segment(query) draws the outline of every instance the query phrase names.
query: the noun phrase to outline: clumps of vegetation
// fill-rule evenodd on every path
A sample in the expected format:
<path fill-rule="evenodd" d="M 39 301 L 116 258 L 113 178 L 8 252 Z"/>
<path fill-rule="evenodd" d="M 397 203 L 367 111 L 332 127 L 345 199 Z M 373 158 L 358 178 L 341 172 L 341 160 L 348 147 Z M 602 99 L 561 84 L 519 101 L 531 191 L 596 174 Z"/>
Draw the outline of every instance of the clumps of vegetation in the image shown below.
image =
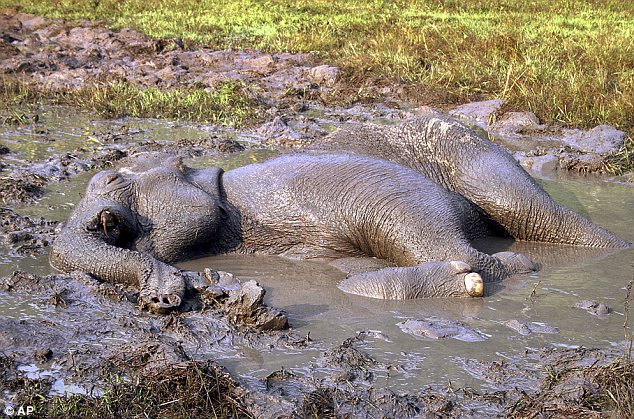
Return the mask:
<path fill-rule="evenodd" d="M 118 81 L 94 85 L 87 85 L 77 90 L 53 91 L 40 89 L 25 81 L 5 76 L 0 81 L 0 123 L 7 125 L 23 125 L 37 121 L 37 113 L 23 112 L 22 109 L 46 103 L 75 105 L 108 118 L 115 118 L 129 116 L 187 120 L 237 126 L 252 122 L 260 105 L 244 84 L 237 82 L 229 82 L 219 83 L 214 89 L 193 87 L 177 89 L 144 88 L 128 82 Z"/>
<path fill-rule="evenodd" d="M 29 124 L 38 120 L 38 114 L 31 115 L 27 108 L 31 107 L 39 101 L 39 95 L 27 83 L 19 79 L 2 76 L 0 79 L 0 125 L 20 126 Z"/>
<path fill-rule="evenodd" d="M 153 369 L 126 381 L 117 375 L 109 376 L 106 384 L 98 397 L 79 394 L 60 396 L 49 396 L 50 385 L 40 380 L 23 380 L 14 386 L 13 390 L 21 390 L 15 406 L 33 406 L 38 417 L 164 417 L 177 418 L 218 417 L 246 418 L 251 416 L 245 409 L 242 399 L 237 390 L 237 385 L 229 375 L 211 362 L 196 362 L 190 361 Z"/>
<path fill-rule="evenodd" d="M 300 417 L 309 418 L 316 418 L 335 417 L 336 398 L 337 388 L 319 387 L 317 389 L 305 395 L 299 409 Z"/>
<path fill-rule="evenodd" d="M 634 417 L 634 361 L 620 358 L 618 360 L 606 366 L 597 369 L 594 373 L 593 379 L 598 385 L 602 389 L 601 396 L 597 401 L 598 407 L 603 409 L 603 411 L 613 411 L 617 417 Z"/>
<path fill-rule="evenodd" d="M 7 125 L 20 126 L 38 122 L 39 118 L 38 114 L 29 115 L 29 114 L 15 110 L 11 110 L 8 115 L 0 118 L 0 125 Z"/>
<path fill-rule="evenodd" d="M 85 109 L 90 109 L 104 116 L 114 118 L 127 116 L 138 117 L 150 117 L 172 119 L 184 119 L 202 122 L 208 122 L 226 125 L 240 125 L 254 118 L 257 105 L 255 100 L 249 96 L 243 83 L 229 82 L 218 85 L 215 89 L 191 88 L 172 90 L 163 90 L 156 88 L 142 88 L 128 82 L 116 82 L 102 85 L 85 87 L 77 91 L 64 92 L 58 100 L 72 102 Z"/>
<path fill-rule="evenodd" d="M 2 76 L 0 79 L 0 109 L 4 114 L 7 111 L 23 105 L 37 101 L 39 93 L 30 88 L 26 81 L 17 79 L 12 77 Z"/>
<path fill-rule="evenodd" d="M 557 368 L 550 365 L 548 377 L 544 381 L 539 391 L 530 394 L 525 393 L 508 411 L 510 417 L 539 417 L 545 415 L 558 417 L 562 416 L 587 417 L 598 417 L 600 413 L 610 413 L 615 417 L 634 417 L 634 362 L 622 356 L 605 365 L 567 368 Z"/>
<path fill-rule="evenodd" d="M 624 330 L 625 346 L 624 353 L 610 362 L 598 366 L 599 360 L 588 366 L 568 365 L 565 361 L 546 364 L 547 375 L 536 393 L 524 393 L 508 410 L 509 416 L 522 418 L 547 416 L 564 417 L 598 417 L 607 414 L 611 417 L 628 418 L 634 417 L 634 361 L 631 356 L 634 342 L 634 336 L 630 323 L 630 305 L 634 296 L 632 292 L 634 285 L 634 276 L 626 287 L 626 294 L 624 302 Z"/>
<path fill-rule="evenodd" d="M 596 1 L 539 0 L 528 2 L 509 0 L 457 1 L 453 0 L 377 1 L 355 0 L 340 3 L 330 0 L 302 0 L 261 2 L 253 0 L 189 0 L 150 2 L 139 0 L 105 0 L 90 2 L 79 0 L 0 0 L 0 7 L 16 7 L 28 12 L 69 19 L 104 19 L 115 28 L 134 27 L 156 38 L 176 38 L 217 48 L 256 48 L 273 52 L 286 51 L 313 52 L 344 69 L 344 73 L 360 81 L 380 77 L 402 83 L 409 83 L 442 92 L 450 100 L 461 102 L 488 97 L 502 98 L 514 108 L 533 111 L 544 121 L 586 127 L 606 122 L 626 131 L 634 128 L 634 45 L 632 41 L 634 22 L 634 3 L 614 0 Z"/>
<path fill-rule="evenodd" d="M 618 153 L 608 157 L 606 160 L 606 172 L 618 175 L 630 172 L 634 172 L 634 139 L 631 135 L 626 138 L 623 146 Z M 630 180 L 634 182 L 634 178 Z"/>
<path fill-rule="evenodd" d="M 0 200 L 4 205 L 8 202 L 13 203 L 19 202 L 24 203 L 31 203 L 43 194 L 46 179 L 39 175 L 25 172 L 17 173 L 0 176 Z"/>

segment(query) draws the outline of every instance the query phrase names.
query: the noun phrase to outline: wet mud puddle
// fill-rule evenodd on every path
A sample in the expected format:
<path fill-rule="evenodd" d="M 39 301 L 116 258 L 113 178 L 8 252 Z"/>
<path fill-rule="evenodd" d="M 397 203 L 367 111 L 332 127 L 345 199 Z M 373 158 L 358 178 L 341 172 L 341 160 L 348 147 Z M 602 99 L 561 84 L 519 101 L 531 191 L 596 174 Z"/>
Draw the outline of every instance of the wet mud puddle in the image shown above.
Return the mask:
<path fill-rule="evenodd" d="M 263 379 L 273 372 L 284 368 L 298 373 L 319 371 L 320 365 L 314 361 L 322 352 L 353 336 L 360 336 L 365 343 L 360 348 L 387 368 L 377 369 L 375 386 L 386 386 L 393 390 L 412 391 L 428 385 L 446 385 L 450 382 L 459 386 L 494 388 L 495 384 L 482 375 L 478 364 L 502 358 L 520 358 L 530 348 L 554 347 L 573 348 L 582 346 L 604 348 L 623 347 L 623 304 L 626 284 L 632 278 L 634 254 L 632 249 L 614 253 L 583 249 L 522 243 L 488 242 L 479 246 L 496 251 L 510 248 L 525 253 L 546 266 L 541 271 L 531 276 L 512 278 L 496 287 L 494 294 L 483 299 L 436 299 L 405 301 L 383 301 L 348 295 L 335 286 L 346 275 L 324 263 L 271 257 L 232 255 L 202 259 L 181 264 L 184 268 L 198 270 L 209 266 L 234 273 L 243 280 L 255 279 L 267 290 L 266 303 L 288 311 L 290 323 L 297 333 L 310 336 L 315 343 L 312 348 L 300 351 L 242 352 L 240 357 L 223 362 L 230 370 L 244 377 L 250 377 L 254 385 L 263 385 Z M 631 186 L 578 180 L 545 182 L 544 187 L 562 203 L 582 213 L 629 241 L 633 240 L 634 191 Z M 525 359 L 527 370 L 540 368 Z"/>
<path fill-rule="evenodd" d="M 540 368 L 535 358 L 525 357 L 526 351 L 546 347 L 572 348 L 581 346 L 607 348 L 623 348 L 623 312 L 624 288 L 632 276 L 633 249 L 612 253 L 593 250 L 500 241 L 487 241 L 477 245 L 490 253 L 508 249 L 525 253 L 545 266 L 541 271 L 531 276 L 512 278 L 497 286 L 492 295 L 482 299 L 438 299 L 407 301 L 381 301 L 343 294 L 336 286 L 345 274 L 322 262 L 292 260 L 276 257 L 232 255 L 202 259 L 181 264 L 184 269 L 201 270 L 207 267 L 232 272 L 243 281 L 255 279 L 266 289 L 265 303 L 286 310 L 292 329 L 311 343 L 304 348 L 295 347 L 268 349 L 235 341 L 228 345 L 202 347 L 196 353 L 196 357 L 216 359 L 252 387 L 265 389 L 272 374 L 283 369 L 295 375 L 313 377 L 329 373 L 332 362 L 323 362 L 324 354 L 348 339 L 355 338 L 359 350 L 368 354 L 375 362 L 367 368 L 373 374 L 372 385 L 399 391 L 413 391 L 430 385 L 444 388 L 448 384 L 495 390 L 499 384 L 487 374 L 483 365 L 501 358 L 515 361 L 527 372 Z M 195 166 L 216 164 L 228 169 L 264 159 L 278 151 L 262 146 L 269 140 L 292 134 L 291 125 L 278 121 L 253 130 L 240 131 L 229 128 L 175 124 L 163 121 L 130 119 L 103 121 L 62 109 L 55 109 L 42 118 L 49 121 L 45 126 L 2 129 L 0 141 L 12 151 L 2 159 L 8 169 L 26 168 L 57 155 L 72 151 L 77 159 L 107 149 L 136 150 L 143 148 L 171 150 L 180 141 Z M 541 181 L 545 188 L 560 202 L 630 241 L 634 241 L 634 188 L 630 185 L 591 179 L 576 178 Z M 17 204 L 13 207 L 21 214 L 65 221 L 93 172 L 86 171 L 49 184 L 43 197 L 35 204 Z M 0 318 L 31 319 L 48 316 L 56 308 L 48 308 L 25 297 L 10 295 L 0 301 Z M 18 256 L 1 249 L 0 277 L 19 270 L 42 275 L 51 273 L 46 254 Z M 197 147 L 197 142 L 216 137 L 236 139 L 253 147 L 238 153 L 228 154 Z M 322 135 L 336 126 L 337 114 L 321 112 L 318 123 L 306 136 Z M 141 325 L 151 322 L 131 308 L 122 310 Z M 525 373 L 503 383 L 532 386 Z M 381 110 L 380 115 L 364 115 L 384 118 L 386 123 L 396 114 Z M 107 319 L 107 311 L 95 313 L 95 319 Z M 67 121 L 59 126 L 50 125 L 58 120 Z"/>

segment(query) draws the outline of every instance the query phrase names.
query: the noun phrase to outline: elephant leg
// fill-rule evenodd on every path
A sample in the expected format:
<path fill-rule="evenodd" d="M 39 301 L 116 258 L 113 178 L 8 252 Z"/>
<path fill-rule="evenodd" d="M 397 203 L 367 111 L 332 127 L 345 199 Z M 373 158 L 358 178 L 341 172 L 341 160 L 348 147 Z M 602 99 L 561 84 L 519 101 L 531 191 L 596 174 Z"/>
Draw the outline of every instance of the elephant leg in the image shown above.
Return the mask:
<path fill-rule="evenodd" d="M 530 175 L 507 153 L 501 150 L 492 150 L 474 157 L 464 171 L 462 176 L 455 181 L 455 190 L 473 202 L 481 208 L 513 237 L 519 240 L 566 244 L 581 246 L 612 248 L 622 248 L 630 246 L 626 242 L 580 215 L 562 206 L 552 199 Z"/>
<path fill-rule="evenodd" d="M 399 126 L 358 126 L 337 131 L 313 146 L 319 149 L 338 149 L 393 161 L 416 170 L 443 187 L 461 194 L 484 211 L 513 237 L 519 240 L 609 248 L 629 248 L 628 243 L 581 216 L 554 201 L 505 149 L 480 137 L 471 129 L 453 120 L 433 116 L 414 119 Z"/>
<path fill-rule="evenodd" d="M 415 168 L 449 189 L 459 193 L 478 206 L 513 237 L 519 240 L 567 244 L 582 246 L 623 248 L 630 247 L 628 243 L 576 213 L 562 206 L 552 199 L 505 149 L 478 136 L 472 130 L 461 124 L 436 118 L 431 118 L 404 126 L 399 136 L 388 136 L 396 143 L 409 143 L 398 138 L 409 138 L 410 152 L 401 154 L 412 159 L 403 163 Z M 408 136 L 413 130 L 418 134 Z"/>
<path fill-rule="evenodd" d="M 344 292 L 379 299 L 411 299 L 437 297 L 481 297 L 484 292 L 484 282 L 479 274 L 472 272 L 468 264 L 458 261 L 449 262 L 429 262 L 413 267 L 402 267 L 388 268 L 352 275 L 345 279 L 338 287 Z"/>
<path fill-rule="evenodd" d="M 439 297 L 479 297 L 484 295 L 484 283 L 498 281 L 515 274 L 529 273 L 538 269 L 538 265 L 522 254 L 511 252 L 501 252 L 491 255 L 479 252 L 469 246 L 463 246 L 460 250 L 456 250 L 451 253 L 459 260 L 422 262 L 413 267 L 385 267 L 389 262 L 373 258 L 361 258 L 357 261 L 348 259 L 337 259 L 330 264 L 350 275 L 338 287 L 345 292 L 378 299 L 409 299 Z"/>
<path fill-rule="evenodd" d="M 519 253 L 511 252 L 501 252 L 491 255 L 480 252 L 470 246 L 463 246 L 459 249 L 457 249 L 452 253 L 452 257 L 465 262 L 471 267 L 474 272 L 481 274 L 485 282 L 493 282 L 500 281 L 510 276 L 518 274 L 525 274 L 539 270 L 539 265 L 526 256 Z"/>

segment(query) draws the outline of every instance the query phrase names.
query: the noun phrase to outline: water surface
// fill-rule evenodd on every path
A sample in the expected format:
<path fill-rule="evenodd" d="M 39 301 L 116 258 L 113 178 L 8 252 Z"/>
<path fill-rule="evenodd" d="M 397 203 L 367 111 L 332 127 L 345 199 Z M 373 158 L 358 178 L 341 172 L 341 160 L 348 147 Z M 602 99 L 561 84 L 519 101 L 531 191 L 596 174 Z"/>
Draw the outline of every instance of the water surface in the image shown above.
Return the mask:
<path fill-rule="evenodd" d="M 534 274 L 512 278 L 496 286 L 491 295 L 481 299 L 435 299 L 404 301 L 383 301 L 344 294 L 335 285 L 345 277 L 343 273 L 323 262 L 290 260 L 278 257 L 232 255 L 201 259 L 181 264 L 184 269 L 201 270 L 206 267 L 233 272 L 243 281 L 255 279 L 267 289 L 267 303 L 288 311 L 291 326 L 298 333 L 310 336 L 314 344 L 304 350 L 257 352 L 244 347 L 224 354 L 197 354 L 217 358 L 233 372 L 257 385 L 263 385 L 261 379 L 282 367 L 294 369 L 295 373 L 317 368 L 315 360 L 326 350 L 363 331 L 371 336 L 361 349 L 385 365 L 401 365 L 388 374 L 385 369 L 378 371 L 378 385 L 400 390 L 413 390 L 425 385 L 445 386 L 450 382 L 457 386 L 492 387 L 466 361 L 474 358 L 483 362 L 522 356 L 529 348 L 586 346 L 599 348 L 620 347 L 623 343 L 623 314 L 624 288 L 633 275 L 634 250 L 608 251 L 512 242 L 507 240 L 485 240 L 476 244 L 482 249 L 491 252 L 510 249 L 523 252 L 545 265 L 542 270 Z M 232 135 L 244 142 L 255 141 L 250 133 L 237 133 L 233 130 L 152 120 L 127 119 L 106 121 L 62 108 L 46 111 L 41 118 L 44 122 L 31 126 L 0 129 L 0 141 L 14 152 L 2 159 L 18 166 L 28 160 L 41 161 L 52 155 L 101 141 L 110 133 L 126 132 L 127 141 L 173 141 L 184 138 L 194 139 L 218 133 Z M 630 241 L 634 241 L 634 188 L 630 185 L 590 178 L 568 177 L 540 181 L 556 200 Z M 65 221 L 79 200 L 92 173 L 85 173 L 67 181 L 50 183 L 45 196 L 37 205 L 18 208 L 23 214 Z M 404 333 L 396 324 L 408 319 L 425 319 L 433 316 L 463 322 L 485 339 L 478 341 L 419 338 Z M 46 255 L 26 258 L 10 257 L 0 247 L 0 276 L 19 269 L 39 274 L 51 273 Z M 207 157 L 192 161 L 195 166 L 217 165 L 229 169 L 270 157 L 275 151 L 259 149 L 233 155 L 227 158 Z M 0 316 L 20 317 L 46 315 L 40 307 L 24 299 L 9 298 L 0 302 Z M 510 319 L 555 327 L 560 333 L 523 335 L 505 325 Z M 612 307 L 611 314 L 599 318 L 573 306 L 581 300 L 594 300 Z M 523 361 L 527 368 L 534 367 L 531 357 Z M 322 123 L 331 130 L 332 119 Z"/>
<path fill-rule="evenodd" d="M 242 358 L 231 360 L 225 364 L 235 373 L 261 379 L 280 367 L 302 370 L 323 351 L 362 331 L 377 331 L 363 350 L 382 363 L 406 365 L 406 371 L 385 374 L 384 384 L 394 389 L 413 390 L 424 385 L 452 383 L 459 386 L 491 386 L 464 366 L 467 358 L 485 362 L 507 357 L 520 357 L 529 348 L 537 349 L 547 346 L 572 348 L 581 346 L 605 348 L 622 346 L 624 340 L 623 325 L 624 288 L 634 274 L 634 250 L 610 251 L 528 243 L 513 243 L 503 240 L 490 240 L 478 245 L 493 251 L 509 249 L 523 252 L 545 265 L 542 270 L 534 274 L 511 278 L 496 286 L 493 295 L 480 299 L 433 299 L 402 301 L 383 301 L 345 294 L 335 286 L 346 275 L 323 262 L 299 261 L 276 257 L 234 255 L 206 258 L 181 264 L 184 268 L 198 270 L 208 267 L 235 273 L 243 280 L 255 279 L 267 289 L 267 302 L 288 312 L 291 325 L 299 334 L 309 334 L 316 343 L 316 348 L 295 353 L 273 352 L 256 354 L 245 351 Z M 575 180 L 543 181 L 545 188 L 563 204 L 580 212 L 629 241 L 634 241 L 634 188 L 628 185 L 579 178 Z M 463 321 L 486 338 L 482 341 L 466 342 L 450 338 L 438 340 L 414 337 L 403 333 L 396 324 L 406 319 L 424 319 L 433 316 Z M 559 333 L 523 335 L 505 325 L 510 319 L 558 328 Z M 594 300 L 610 306 L 614 312 L 604 316 L 594 316 L 574 306 L 581 300 Z M 526 360 L 528 366 L 534 361 Z"/>

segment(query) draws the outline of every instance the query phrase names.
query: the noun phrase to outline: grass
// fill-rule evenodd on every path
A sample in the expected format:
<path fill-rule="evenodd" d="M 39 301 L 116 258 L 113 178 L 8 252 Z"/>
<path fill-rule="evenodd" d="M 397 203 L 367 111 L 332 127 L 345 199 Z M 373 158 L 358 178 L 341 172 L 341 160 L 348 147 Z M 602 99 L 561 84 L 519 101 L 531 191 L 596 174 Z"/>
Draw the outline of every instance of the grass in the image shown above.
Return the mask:
<path fill-rule="evenodd" d="M 126 82 L 118 82 L 96 86 L 89 86 L 77 92 L 69 92 L 65 94 L 73 96 L 72 101 L 85 109 L 88 108 L 108 117 L 120 117 L 124 116 L 184 119 L 205 122 L 220 123 L 226 125 L 239 125 L 253 118 L 255 105 L 254 101 L 249 97 L 240 83 L 228 82 L 220 85 L 212 90 L 194 88 L 175 90 L 163 90 L 156 88 L 149 88 L 143 89 Z M 57 99 L 63 102 L 65 93 Z"/>
<path fill-rule="evenodd" d="M 617 417 L 634 417 L 634 362 L 620 358 L 604 367 L 598 368 L 594 372 L 593 380 L 598 384 L 601 390 L 598 405 L 599 409 L 611 410 L 615 413 Z"/>
<path fill-rule="evenodd" d="M 541 387 L 538 392 L 523 393 L 522 397 L 513 405 L 509 407 L 507 413 L 509 417 L 517 418 L 540 417 L 545 415 L 549 417 L 581 417 L 586 418 L 607 417 L 630 418 L 634 416 L 634 362 L 620 357 L 605 365 L 567 368 L 551 367 Z"/>
<path fill-rule="evenodd" d="M 178 119 L 238 126 L 254 119 L 258 105 L 242 83 L 234 82 L 221 83 L 213 89 L 191 88 L 176 90 L 163 90 L 156 88 L 141 88 L 131 83 L 122 81 L 85 86 L 79 90 L 59 91 L 51 91 L 39 90 L 21 80 L 5 77 L 0 82 L 0 124 L 23 125 L 31 122 L 37 115 L 33 105 L 39 103 L 70 104 L 95 112 L 105 117 L 117 118 L 127 116 Z"/>
<path fill-rule="evenodd" d="M 611 156 L 606 159 L 606 171 L 609 173 L 618 174 L 622 174 L 630 172 L 634 172 L 634 137 L 630 136 L 625 139 L 623 147 L 619 151 L 619 152 Z M 629 181 L 634 182 L 634 173 L 631 173 Z"/>
<path fill-rule="evenodd" d="M 30 406 L 38 417 L 62 418 L 75 417 L 91 417 L 95 418 L 116 417 L 152 417 L 185 418 L 210 417 L 219 418 L 247 418 L 252 417 L 246 410 L 242 399 L 233 380 L 213 363 L 189 362 L 159 369 L 154 373 L 140 375 L 132 380 L 125 380 L 116 374 L 106 377 L 105 388 L 99 397 L 76 394 L 61 396 L 49 396 L 50 383 L 37 380 L 18 379 L 15 383 L 5 381 L 3 384 L 20 393 L 14 408 Z"/>
<path fill-rule="evenodd" d="M 254 48 L 270 51 L 314 52 L 326 60 L 342 67 L 349 76 L 360 81 L 376 77 L 423 86 L 447 93 L 450 100 L 457 102 L 494 97 L 504 98 L 512 108 L 534 111 L 543 121 L 586 127 L 606 122 L 626 131 L 634 128 L 634 3 L 620 0 L 534 0 L 530 2 L 518 2 L 514 0 L 412 0 L 353 0 L 346 2 L 323 0 L 258 1 L 252 0 L 92 0 L 0 0 L 0 7 L 16 7 L 22 10 L 52 17 L 102 19 L 114 28 L 133 27 L 159 39 L 176 37 L 215 48 Z"/>

